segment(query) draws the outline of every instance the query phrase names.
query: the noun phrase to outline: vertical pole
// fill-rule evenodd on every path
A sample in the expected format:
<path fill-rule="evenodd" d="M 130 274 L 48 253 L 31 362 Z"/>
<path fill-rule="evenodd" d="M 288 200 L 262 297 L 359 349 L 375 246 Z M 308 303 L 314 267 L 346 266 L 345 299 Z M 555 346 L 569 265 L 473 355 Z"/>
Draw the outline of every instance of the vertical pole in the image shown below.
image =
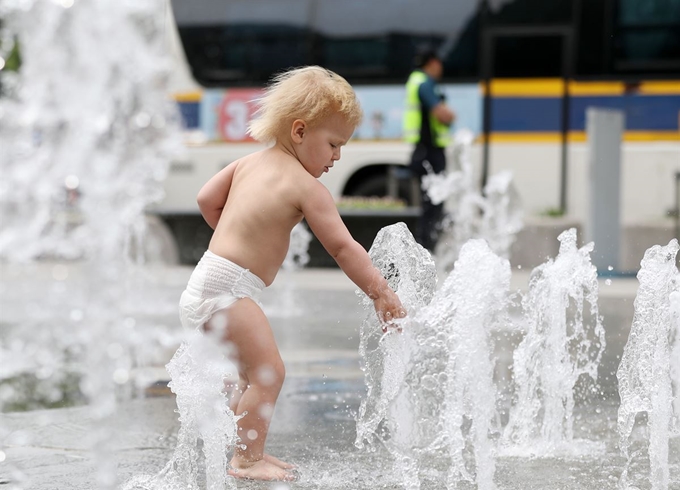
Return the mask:
<path fill-rule="evenodd" d="M 559 209 L 560 207 L 562 214 L 566 214 L 567 208 L 567 190 L 568 168 L 568 138 L 570 119 L 569 114 L 570 108 L 569 79 L 565 76 L 563 79 L 564 86 L 561 107 L 562 114 L 561 123 L 561 156 Z M 567 42 L 566 36 L 564 41 Z"/>
<path fill-rule="evenodd" d="M 483 153 L 482 160 L 481 189 L 484 189 L 488 179 L 489 169 L 489 143 L 491 131 L 491 79 L 493 68 L 493 48 L 494 38 L 487 28 L 488 24 L 488 4 L 487 0 L 482 0 L 480 7 L 480 29 L 482 74 L 484 86 L 483 109 Z"/>
<path fill-rule="evenodd" d="M 602 31 L 603 39 L 603 46 L 604 58 L 603 62 L 604 70 L 604 74 L 610 74 L 612 70 L 611 71 L 613 56 L 613 48 L 614 44 L 616 7 L 613 0 L 605 0 L 603 21 L 604 27 Z"/>
<path fill-rule="evenodd" d="M 586 198 L 588 202 L 588 213 L 584 228 L 584 242 L 595 242 L 595 248 L 591 256 L 592 263 L 601 271 L 605 271 L 609 266 L 618 271 L 621 234 L 620 214 L 621 200 L 621 157 L 622 137 L 625 126 L 625 114 L 622 110 L 602 109 L 591 107 L 586 110 L 586 127 L 588 142 L 588 173 Z"/>
<path fill-rule="evenodd" d="M 560 181 L 560 198 L 559 206 L 562 213 L 566 214 L 567 208 L 568 152 L 568 138 L 570 126 L 570 109 L 571 103 L 570 99 L 569 84 L 571 76 L 573 31 L 562 35 L 563 45 L 563 65 L 562 69 L 563 75 L 563 91 L 561 107 L 561 158 Z"/>

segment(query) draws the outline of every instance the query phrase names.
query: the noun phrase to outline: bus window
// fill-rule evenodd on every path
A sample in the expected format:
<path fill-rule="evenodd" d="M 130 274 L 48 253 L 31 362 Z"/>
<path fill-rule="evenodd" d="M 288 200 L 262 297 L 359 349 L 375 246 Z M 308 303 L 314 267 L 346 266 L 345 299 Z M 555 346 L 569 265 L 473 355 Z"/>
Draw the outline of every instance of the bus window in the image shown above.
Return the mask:
<path fill-rule="evenodd" d="M 495 41 L 493 75 L 499 78 L 537 78 L 560 77 L 563 73 L 563 38 L 559 36 L 548 36 L 534 37 L 530 36 L 514 37 L 507 37 L 499 36 Z"/>
<path fill-rule="evenodd" d="M 680 0 L 619 0 L 614 59 L 614 69 L 621 72 L 632 71 L 657 72 L 671 71 L 680 72 Z"/>
<path fill-rule="evenodd" d="M 343 75 L 352 83 L 403 83 L 412 69 L 412 57 L 419 45 L 426 43 L 441 47 L 445 63 L 444 79 L 477 76 L 478 0 L 324 0 L 196 0 L 192 2 L 173 0 L 172 5 L 179 32 L 194 76 L 203 86 L 261 85 L 277 72 L 291 67 L 313 64 L 322 65 Z"/>

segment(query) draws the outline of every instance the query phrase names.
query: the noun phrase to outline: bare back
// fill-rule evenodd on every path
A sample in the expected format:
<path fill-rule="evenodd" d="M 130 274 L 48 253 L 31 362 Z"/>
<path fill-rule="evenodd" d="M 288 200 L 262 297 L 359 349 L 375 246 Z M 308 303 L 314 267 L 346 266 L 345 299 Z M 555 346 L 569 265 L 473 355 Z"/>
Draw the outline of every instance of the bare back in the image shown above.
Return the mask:
<path fill-rule="evenodd" d="M 310 185 L 322 185 L 304 169 L 296 159 L 275 148 L 270 148 L 247 156 L 231 164 L 233 174 L 224 207 L 209 246 L 210 251 L 228 259 L 256 274 L 268 285 L 272 283 L 287 254 L 291 230 L 304 217 L 299 203 L 305 188 Z"/>

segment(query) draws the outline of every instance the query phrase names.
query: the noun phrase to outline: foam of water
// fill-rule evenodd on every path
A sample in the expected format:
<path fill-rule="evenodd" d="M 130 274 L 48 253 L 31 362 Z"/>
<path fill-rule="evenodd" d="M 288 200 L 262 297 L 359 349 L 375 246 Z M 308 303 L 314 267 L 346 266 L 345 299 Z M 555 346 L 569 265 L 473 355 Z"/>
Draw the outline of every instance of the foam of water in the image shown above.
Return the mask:
<path fill-rule="evenodd" d="M 655 245 L 646 251 L 638 273 L 639 289 L 634 303 L 635 311 L 631 329 L 617 373 L 621 401 L 618 414 L 618 428 L 621 450 L 627 459 L 620 483 L 625 488 L 641 476 L 631 473 L 636 455 L 643 454 L 644 450 L 630 451 L 631 447 L 637 448 L 639 440 L 633 433 L 637 415 L 644 412 L 647 417 L 647 435 L 641 439 L 648 439 L 647 454 L 649 462 L 649 478 L 652 490 L 666 490 L 669 484 L 669 442 L 673 413 L 673 392 L 672 369 L 677 369 L 677 356 L 671 365 L 671 349 L 678 350 L 672 346 L 673 327 L 677 327 L 677 299 L 680 292 L 680 273 L 676 265 L 676 258 L 679 248 L 677 240 L 673 239 L 666 247 Z"/>
<path fill-rule="evenodd" d="M 377 348 L 369 352 L 366 346 L 373 333 L 381 330 L 372 311 L 362 326 L 361 340 L 368 394 L 362 403 L 357 422 L 357 446 L 362 447 L 364 442 L 381 441 L 395 458 L 396 468 L 406 488 L 420 488 L 421 481 L 435 474 L 451 488 L 463 481 L 476 482 L 479 489 L 494 489 L 494 444 L 489 436 L 498 431 L 495 409 L 496 391 L 493 382 L 493 366 L 489 334 L 505 319 L 510 275 L 509 262 L 494 255 L 483 240 L 472 240 L 464 246 L 454 269 L 431 299 L 433 266 L 425 251 L 416 244 L 404 225 L 384 228 L 370 251 L 375 263 L 385 270 L 402 301 L 409 310 L 409 319 L 404 323 L 402 332 L 390 332 L 381 338 Z M 425 283 L 418 281 L 419 276 L 427 279 Z M 411 262 L 404 265 L 404 257 Z"/>
<path fill-rule="evenodd" d="M 570 229 L 559 235 L 560 249 L 555 261 L 549 260 L 532 271 L 528 293 L 523 300 L 525 336 L 513 355 L 514 362 L 513 371 L 516 391 L 508 422 L 503 434 L 503 442 L 505 447 L 523 448 L 528 453 L 548 455 L 571 451 L 573 447 L 573 426 L 574 392 L 580 377 L 588 376 L 593 382 L 597 380 L 597 368 L 605 347 L 605 334 L 597 304 L 598 286 L 596 269 L 590 262 L 591 243 L 579 249 L 576 243 L 576 229 Z M 590 307 L 583 315 L 586 304 Z"/>

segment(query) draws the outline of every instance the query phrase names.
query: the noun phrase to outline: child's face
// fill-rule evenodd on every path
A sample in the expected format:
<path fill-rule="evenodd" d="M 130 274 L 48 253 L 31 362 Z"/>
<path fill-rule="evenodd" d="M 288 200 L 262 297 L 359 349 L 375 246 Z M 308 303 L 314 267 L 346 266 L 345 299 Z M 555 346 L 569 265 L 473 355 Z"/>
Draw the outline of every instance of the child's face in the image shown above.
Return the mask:
<path fill-rule="evenodd" d="M 348 123 L 341 115 L 334 114 L 317 126 L 311 127 L 305 125 L 297 130 L 296 136 L 299 136 L 296 152 L 300 162 L 310 174 L 317 178 L 330 170 L 341 155 L 341 147 L 345 145 L 354 132 L 354 127 Z"/>

